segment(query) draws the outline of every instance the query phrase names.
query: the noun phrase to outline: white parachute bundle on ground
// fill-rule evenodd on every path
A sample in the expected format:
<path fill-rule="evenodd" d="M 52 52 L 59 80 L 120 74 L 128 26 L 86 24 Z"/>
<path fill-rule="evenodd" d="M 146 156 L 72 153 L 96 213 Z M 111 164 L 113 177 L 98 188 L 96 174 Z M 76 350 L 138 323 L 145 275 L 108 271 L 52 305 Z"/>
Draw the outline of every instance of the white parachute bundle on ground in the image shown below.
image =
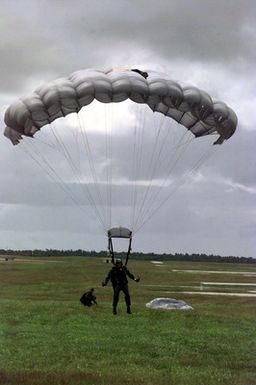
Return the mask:
<path fill-rule="evenodd" d="M 155 298 L 146 304 L 146 307 L 153 309 L 164 309 L 169 310 L 173 309 L 186 310 L 192 310 L 193 308 L 184 301 L 171 298 Z"/>

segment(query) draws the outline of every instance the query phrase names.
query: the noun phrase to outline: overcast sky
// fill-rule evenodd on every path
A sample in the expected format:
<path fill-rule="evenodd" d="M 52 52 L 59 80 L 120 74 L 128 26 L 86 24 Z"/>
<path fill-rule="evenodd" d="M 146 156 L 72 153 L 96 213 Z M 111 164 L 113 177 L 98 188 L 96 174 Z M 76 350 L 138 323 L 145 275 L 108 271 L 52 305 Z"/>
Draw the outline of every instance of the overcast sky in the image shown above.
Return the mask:
<path fill-rule="evenodd" d="M 79 69 L 92 68 L 102 69 L 123 66 L 160 71 L 166 73 L 171 79 L 194 85 L 206 91 L 214 98 L 225 101 L 238 115 L 238 128 L 233 137 L 218 148 L 191 180 L 182 186 L 135 236 L 133 247 L 134 251 L 206 253 L 213 254 L 256 257 L 256 113 L 255 109 L 256 103 L 256 2 L 252 0 L 103 0 L 27 0 L 0 0 L 0 50 L 1 54 L 0 67 L 1 84 L 0 93 L 0 111 L 2 133 L 5 127 L 4 113 L 8 105 L 24 94 L 29 93 L 43 83 L 69 74 Z M 0 139 L 1 160 L 0 165 L 0 248 L 24 249 L 45 248 L 101 250 L 106 248 L 107 240 L 92 211 L 72 204 L 71 200 L 50 181 L 36 164 L 2 135 Z M 119 177 L 126 168 L 123 155 L 116 151 L 116 164 L 120 164 Z M 126 215 L 128 209 L 121 200 L 118 209 Z M 130 121 L 128 114 L 123 125 Z"/>

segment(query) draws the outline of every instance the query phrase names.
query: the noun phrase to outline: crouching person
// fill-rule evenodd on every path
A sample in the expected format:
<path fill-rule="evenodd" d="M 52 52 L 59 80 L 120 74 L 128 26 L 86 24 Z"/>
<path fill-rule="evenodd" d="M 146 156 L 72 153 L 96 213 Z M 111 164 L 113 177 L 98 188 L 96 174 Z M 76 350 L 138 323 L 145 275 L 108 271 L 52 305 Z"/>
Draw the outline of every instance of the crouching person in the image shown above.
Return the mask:
<path fill-rule="evenodd" d="M 90 288 L 92 289 L 82 295 L 80 299 L 80 301 L 84 306 L 88 306 L 89 307 L 93 305 L 93 304 L 97 304 L 96 300 L 96 296 L 94 294 L 94 288 Z"/>

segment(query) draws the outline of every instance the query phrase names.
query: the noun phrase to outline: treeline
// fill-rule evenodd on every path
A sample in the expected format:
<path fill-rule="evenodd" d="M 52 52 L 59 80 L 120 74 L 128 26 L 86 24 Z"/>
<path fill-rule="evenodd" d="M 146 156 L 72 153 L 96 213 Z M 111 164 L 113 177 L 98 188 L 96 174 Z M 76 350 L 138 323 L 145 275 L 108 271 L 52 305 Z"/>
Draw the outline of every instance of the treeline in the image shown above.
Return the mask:
<path fill-rule="evenodd" d="M 224 256 L 201 254 L 190 254 L 186 253 L 184 254 L 180 253 L 170 254 L 144 253 L 134 252 L 130 255 L 130 259 L 146 260 L 157 261 L 184 261 L 207 262 L 219 262 L 242 263 L 256 263 L 256 258 L 249 257 L 231 256 Z M 13 256 L 36 257 L 57 257 L 70 256 L 93 257 L 97 257 L 101 258 L 110 259 L 106 251 L 88 251 L 80 249 L 74 250 L 66 250 L 50 249 L 40 250 L 36 249 L 32 250 L 22 250 L 0 249 L 0 255 L 5 256 Z M 116 252 L 115 256 L 124 260 L 127 254 Z"/>

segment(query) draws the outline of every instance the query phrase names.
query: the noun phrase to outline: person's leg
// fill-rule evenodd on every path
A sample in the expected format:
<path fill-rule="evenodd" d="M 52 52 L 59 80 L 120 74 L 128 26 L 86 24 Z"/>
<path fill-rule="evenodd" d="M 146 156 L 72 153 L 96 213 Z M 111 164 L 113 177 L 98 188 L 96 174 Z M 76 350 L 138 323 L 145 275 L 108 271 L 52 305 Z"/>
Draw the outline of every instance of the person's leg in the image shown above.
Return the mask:
<path fill-rule="evenodd" d="M 129 291 L 128 285 L 126 285 L 123 287 L 123 291 L 125 295 L 125 300 L 127 308 L 127 313 L 130 314 L 131 314 L 131 301 Z"/>
<path fill-rule="evenodd" d="M 117 314 L 117 306 L 119 299 L 120 289 L 118 285 L 117 286 L 113 286 L 113 314 Z"/>

